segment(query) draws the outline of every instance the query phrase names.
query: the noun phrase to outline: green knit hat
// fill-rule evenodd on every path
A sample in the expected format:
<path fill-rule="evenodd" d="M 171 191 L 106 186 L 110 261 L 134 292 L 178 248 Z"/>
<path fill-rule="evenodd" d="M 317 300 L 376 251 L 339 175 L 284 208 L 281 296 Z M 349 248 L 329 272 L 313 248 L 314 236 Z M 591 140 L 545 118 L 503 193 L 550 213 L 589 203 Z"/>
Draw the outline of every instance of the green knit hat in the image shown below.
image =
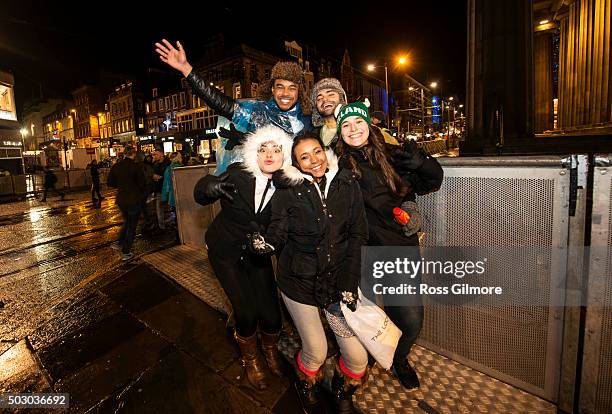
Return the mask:
<path fill-rule="evenodd" d="M 340 106 L 340 104 L 336 110 L 336 118 L 338 131 L 342 130 L 341 129 L 342 122 L 349 117 L 353 116 L 357 116 L 362 118 L 369 124 L 371 124 L 371 119 L 369 113 L 369 109 L 370 103 L 367 98 L 362 102 L 355 102 Z"/>

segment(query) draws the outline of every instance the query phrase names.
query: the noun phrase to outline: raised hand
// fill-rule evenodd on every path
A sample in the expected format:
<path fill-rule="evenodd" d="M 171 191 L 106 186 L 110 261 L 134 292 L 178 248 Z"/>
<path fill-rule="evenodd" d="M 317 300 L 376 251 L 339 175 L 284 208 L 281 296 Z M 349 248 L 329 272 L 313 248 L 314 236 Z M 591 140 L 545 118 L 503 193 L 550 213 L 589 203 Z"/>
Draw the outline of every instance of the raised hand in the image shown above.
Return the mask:
<path fill-rule="evenodd" d="M 161 60 L 173 68 L 181 72 L 185 77 L 188 76 L 192 69 L 192 67 L 187 60 L 185 51 L 179 41 L 176 42 L 176 49 L 171 43 L 165 39 L 162 39 L 161 43 L 155 43 L 156 51 L 159 55 Z"/>

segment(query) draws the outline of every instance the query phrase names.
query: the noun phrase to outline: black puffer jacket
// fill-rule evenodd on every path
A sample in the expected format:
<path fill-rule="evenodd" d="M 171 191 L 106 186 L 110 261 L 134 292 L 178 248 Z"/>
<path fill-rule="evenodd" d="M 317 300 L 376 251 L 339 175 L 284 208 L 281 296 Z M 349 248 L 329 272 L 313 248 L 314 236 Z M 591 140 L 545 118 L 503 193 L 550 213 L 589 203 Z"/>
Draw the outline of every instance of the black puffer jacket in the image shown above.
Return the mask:
<path fill-rule="evenodd" d="M 317 185 L 309 181 L 293 187 L 280 190 L 277 198 L 272 200 L 272 217 L 266 239 L 278 250 L 282 249 L 278 262 L 278 284 L 282 292 L 294 301 L 323 308 L 341 300 L 341 292 L 346 291 L 356 293 L 360 278 L 361 246 L 366 243 L 367 229 L 361 192 L 359 186 L 350 170 L 342 169 L 338 171 L 337 166 L 330 163 L 329 171 L 326 175 L 328 182 L 327 196 L 324 207 Z M 328 158 L 336 159 L 332 152 L 328 150 Z"/>
<path fill-rule="evenodd" d="M 376 246 L 418 246 L 418 237 L 416 233 L 410 237 L 405 236 L 401 225 L 395 221 L 392 208 L 399 207 L 403 201 L 414 201 L 417 196 L 438 190 L 443 180 L 443 171 L 436 159 L 421 152 L 413 147 L 403 148 L 387 145 L 386 148 L 389 158 L 400 176 L 410 185 L 411 189 L 404 197 L 400 197 L 393 193 L 387 185 L 382 172 L 374 160 L 371 162 L 367 152 L 364 148 L 356 149 L 349 149 L 347 156 L 353 157 L 359 166 L 362 175 L 359 182 L 363 196 L 369 232 L 368 244 Z M 400 158 L 403 162 L 403 169 L 394 165 Z M 400 154 L 400 150 L 405 152 Z"/>

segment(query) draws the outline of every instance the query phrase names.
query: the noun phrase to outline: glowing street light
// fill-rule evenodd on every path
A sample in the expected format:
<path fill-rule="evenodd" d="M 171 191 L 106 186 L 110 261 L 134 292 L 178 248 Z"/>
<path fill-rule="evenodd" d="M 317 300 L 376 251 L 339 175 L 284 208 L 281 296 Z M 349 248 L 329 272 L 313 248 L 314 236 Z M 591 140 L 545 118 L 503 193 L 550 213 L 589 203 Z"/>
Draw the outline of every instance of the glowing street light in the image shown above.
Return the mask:
<path fill-rule="evenodd" d="M 389 110 L 390 112 L 389 103 L 389 95 L 388 72 L 388 65 L 386 59 L 384 63 L 385 76 L 385 80 L 386 102 L 386 118 L 387 126 L 390 127 L 390 117 Z M 407 63 L 407 56 L 402 56 L 397 59 L 397 63 L 400 65 L 403 65 Z M 373 64 L 367 64 L 367 70 L 371 72 L 375 70 L 376 68 L 380 67 Z"/>
<path fill-rule="evenodd" d="M 430 85 L 431 88 L 436 88 L 437 86 L 437 82 L 433 81 L 435 82 L 431 82 Z"/>

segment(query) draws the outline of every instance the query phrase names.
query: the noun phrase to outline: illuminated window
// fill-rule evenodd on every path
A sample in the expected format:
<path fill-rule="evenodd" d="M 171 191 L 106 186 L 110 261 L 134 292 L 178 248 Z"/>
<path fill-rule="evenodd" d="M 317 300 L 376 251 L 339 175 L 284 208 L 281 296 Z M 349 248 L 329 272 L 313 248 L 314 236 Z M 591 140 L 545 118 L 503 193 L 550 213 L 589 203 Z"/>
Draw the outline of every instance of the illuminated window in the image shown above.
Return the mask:
<path fill-rule="evenodd" d="M 146 103 L 145 106 L 145 111 L 147 114 L 150 113 L 150 108 L 149 103 Z"/>
<path fill-rule="evenodd" d="M 164 109 L 163 103 L 163 99 L 161 97 L 158 102 L 159 106 L 158 104 L 159 111 L 163 111 Z"/>
<path fill-rule="evenodd" d="M 156 102 L 154 99 L 151 104 L 152 112 L 156 112 L 157 111 L 156 106 Z"/>
<path fill-rule="evenodd" d="M 143 129 L 144 127 L 144 121 L 142 117 L 139 117 L 138 122 L 138 128 Z"/>
<path fill-rule="evenodd" d="M 170 97 L 165 97 L 164 100 L 164 102 L 166 110 L 169 110 L 170 108 Z"/>
<path fill-rule="evenodd" d="M 186 104 L 185 92 L 180 92 L 180 104 L 181 108 L 183 108 L 187 105 Z"/>
<path fill-rule="evenodd" d="M 177 109 L 178 107 L 178 102 L 177 95 L 175 94 L 173 95 L 172 96 L 172 109 Z"/>
<path fill-rule="evenodd" d="M 235 83 L 234 82 L 233 87 L 232 95 L 234 99 L 238 99 L 241 98 L 241 88 L 240 83 Z"/>

